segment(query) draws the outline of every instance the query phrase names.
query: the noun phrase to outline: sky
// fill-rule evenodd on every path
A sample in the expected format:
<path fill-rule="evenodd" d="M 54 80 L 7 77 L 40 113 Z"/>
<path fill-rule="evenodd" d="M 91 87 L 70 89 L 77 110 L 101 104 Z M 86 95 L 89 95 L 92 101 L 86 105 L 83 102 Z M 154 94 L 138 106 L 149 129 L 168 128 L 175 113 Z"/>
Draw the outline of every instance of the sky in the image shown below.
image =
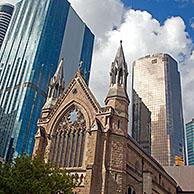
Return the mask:
<path fill-rule="evenodd" d="M 161 52 L 168 53 L 179 62 L 179 69 L 181 77 L 184 118 L 185 122 L 187 122 L 194 118 L 194 0 L 69 0 L 69 1 L 80 16 L 90 28 L 95 35 L 95 42 L 91 73 L 90 82 L 90 87 L 98 100 L 103 104 L 103 102 L 107 93 L 109 82 L 109 72 L 111 63 L 114 59 L 117 50 L 119 45 L 119 41 L 123 39 L 123 46 L 127 63 L 130 71 L 132 62 L 137 59 L 146 55 Z M 128 86 L 130 91 L 131 79 L 131 74 L 129 71 L 129 79 Z M 11 3 L 15 3 L 17 0 L 7 0 Z"/>

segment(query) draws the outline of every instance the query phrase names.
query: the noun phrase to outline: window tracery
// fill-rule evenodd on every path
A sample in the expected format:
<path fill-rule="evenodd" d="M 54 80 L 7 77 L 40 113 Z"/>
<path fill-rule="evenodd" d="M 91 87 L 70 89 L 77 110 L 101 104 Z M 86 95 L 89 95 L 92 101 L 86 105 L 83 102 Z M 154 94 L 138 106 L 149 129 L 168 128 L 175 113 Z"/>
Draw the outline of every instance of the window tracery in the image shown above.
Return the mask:
<path fill-rule="evenodd" d="M 86 121 L 83 114 L 77 106 L 73 105 L 68 110 L 60 119 L 52 136 L 51 143 L 50 157 L 49 158 L 50 162 L 58 166 L 59 167 L 80 167 L 82 166 L 84 150 L 85 141 L 86 127 Z"/>

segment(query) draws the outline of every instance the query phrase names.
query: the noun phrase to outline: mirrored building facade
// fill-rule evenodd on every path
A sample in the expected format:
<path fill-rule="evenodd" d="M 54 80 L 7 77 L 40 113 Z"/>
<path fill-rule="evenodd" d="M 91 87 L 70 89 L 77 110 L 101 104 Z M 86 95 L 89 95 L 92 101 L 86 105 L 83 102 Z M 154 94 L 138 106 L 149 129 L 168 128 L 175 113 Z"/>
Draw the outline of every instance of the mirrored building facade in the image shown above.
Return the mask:
<path fill-rule="evenodd" d="M 189 165 L 194 165 L 194 119 L 191 120 L 191 121 L 186 124 L 186 132 L 187 148 L 188 164 Z"/>
<path fill-rule="evenodd" d="M 150 55 L 139 59 L 134 62 L 133 86 L 136 91 L 151 112 L 151 152 L 155 159 L 156 159 L 164 166 L 170 166 L 176 164 L 176 158 L 183 158 L 184 154 L 184 131 L 182 109 L 181 86 L 180 79 L 180 75 L 178 70 L 177 63 L 173 58 L 166 54 L 156 54 L 151 56 Z"/>
<path fill-rule="evenodd" d="M 139 96 L 136 92 L 137 91 L 133 90 L 133 108 L 132 130 L 132 136 L 148 154 L 151 154 L 151 113 L 150 111 Z"/>
<path fill-rule="evenodd" d="M 89 29 L 74 11 L 67 0 L 22 0 L 17 3 L 13 15 L 10 26 L 2 46 L 0 53 L 0 157 L 9 160 L 14 157 L 23 153 L 31 155 L 34 143 L 34 136 L 36 132 L 36 127 L 39 116 L 47 94 L 49 80 L 53 76 L 59 62 L 64 57 L 64 70 L 65 84 L 67 85 L 70 80 L 73 76 L 79 65 L 80 61 L 83 61 L 82 70 L 86 81 L 88 84 L 90 70 L 93 46 L 94 36 Z"/>

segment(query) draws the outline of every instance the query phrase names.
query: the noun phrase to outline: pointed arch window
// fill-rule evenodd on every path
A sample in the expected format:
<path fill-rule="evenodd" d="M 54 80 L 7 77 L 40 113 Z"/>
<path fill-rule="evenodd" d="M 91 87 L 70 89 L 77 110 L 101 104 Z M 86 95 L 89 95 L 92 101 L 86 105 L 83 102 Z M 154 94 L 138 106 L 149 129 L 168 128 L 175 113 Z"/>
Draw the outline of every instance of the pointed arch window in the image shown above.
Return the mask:
<path fill-rule="evenodd" d="M 50 154 L 49 158 L 50 162 L 58 166 L 59 167 L 81 167 L 83 162 L 83 157 L 85 144 L 86 126 L 86 122 L 84 116 L 78 107 L 74 105 L 73 104 L 64 115 L 60 118 L 55 130 L 51 138 L 51 147 Z"/>
<path fill-rule="evenodd" d="M 136 194 L 136 193 L 133 188 L 129 186 L 127 192 L 127 194 Z"/>

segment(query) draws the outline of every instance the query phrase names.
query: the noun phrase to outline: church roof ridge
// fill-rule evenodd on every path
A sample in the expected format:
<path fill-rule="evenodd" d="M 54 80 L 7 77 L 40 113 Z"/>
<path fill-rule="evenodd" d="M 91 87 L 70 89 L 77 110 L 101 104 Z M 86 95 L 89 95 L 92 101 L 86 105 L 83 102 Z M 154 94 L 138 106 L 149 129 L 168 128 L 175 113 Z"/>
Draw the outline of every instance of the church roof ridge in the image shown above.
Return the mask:
<path fill-rule="evenodd" d="M 101 109 L 101 107 L 97 100 L 90 89 L 87 85 L 83 76 L 80 70 L 81 69 L 78 69 L 74 76 L 74 77 L 68 85 L 66 89 L 65 89 L 63 93 L 57 100 L 54 106 L 49 115 L 49 118 L 53 116 L 56 111 L 58 107 L 62 104 L 63 100 L 69 93 L 72 89 L 76 82 L 77 80 L 78 82 L 81 86 L 83 90 L 86 94 L 92 105 L 98 113 Z"/>

